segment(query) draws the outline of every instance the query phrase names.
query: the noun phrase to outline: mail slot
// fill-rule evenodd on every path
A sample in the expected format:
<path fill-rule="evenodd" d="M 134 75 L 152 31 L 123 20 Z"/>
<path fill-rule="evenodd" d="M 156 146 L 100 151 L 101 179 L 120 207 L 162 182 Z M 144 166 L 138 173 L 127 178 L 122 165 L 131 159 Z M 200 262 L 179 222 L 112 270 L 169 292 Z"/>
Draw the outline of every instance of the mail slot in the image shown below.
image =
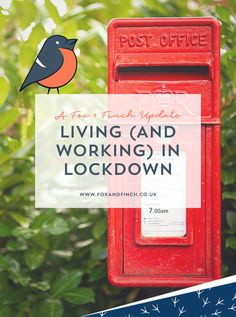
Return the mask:
<path fill-rule="evenodd" d="M 110 22 L 108 30 L 108 93 L 113 94 L 201 94 L 201 208 L 188 208 L 183 211 L 172 211 L 175 213 L 179 212 L 181 219 L 185 219 L 184 225 L 178 233 L 171 233 L 155 236 L 143 234 L 142 223 L 142 209 L 123 209 L 109 208 L 108 213 L 108 276 L 111 283 L 116 286 L 139 287 L 177 287 L 190 286 L 220 278 L 221 274 L 220 180 L 220 28 L 219 23 L 216 19 L 209 17 L 202 18 L 171 18 L 115 19 Z M 164 211 L 156 211 L 164 214 Z"/>

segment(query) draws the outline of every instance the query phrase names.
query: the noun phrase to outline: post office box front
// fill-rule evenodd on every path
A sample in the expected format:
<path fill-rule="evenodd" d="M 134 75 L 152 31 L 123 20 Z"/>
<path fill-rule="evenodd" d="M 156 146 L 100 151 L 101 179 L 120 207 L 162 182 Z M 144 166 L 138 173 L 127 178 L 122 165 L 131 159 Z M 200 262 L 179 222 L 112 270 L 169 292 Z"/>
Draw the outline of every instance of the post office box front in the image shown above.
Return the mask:
<path fill-rule="evenodd" d="M 141 209 L 109 209 L 108 254 L 108 268 L 110 281 L 117 286 L 187 286 L 212 280 L 220 277 L 221 264 L 220 257 L 220 148 L 219 83 L 219 22 L 212 18 L 148 18 L 146 19 L 115 19 L 110 23 L 108 33 L 108 87 L 109 93 L 116 94 L 201 94 L 201 208 L 173 211 L 174 218 L 179 211 L 179 218 L 183 222 L 178 230 L 171 225 L 171 218 L 165 220 L 160 214 L 160 219 L 169 223 L 162 223 L 169 228 L 160 232 L 162 226 L 149 217 L 148 220 L 153 232 L 148 229 L 147 222 Z M 164 210 L 154 210 L 150 212 L 164 213 Z"/>

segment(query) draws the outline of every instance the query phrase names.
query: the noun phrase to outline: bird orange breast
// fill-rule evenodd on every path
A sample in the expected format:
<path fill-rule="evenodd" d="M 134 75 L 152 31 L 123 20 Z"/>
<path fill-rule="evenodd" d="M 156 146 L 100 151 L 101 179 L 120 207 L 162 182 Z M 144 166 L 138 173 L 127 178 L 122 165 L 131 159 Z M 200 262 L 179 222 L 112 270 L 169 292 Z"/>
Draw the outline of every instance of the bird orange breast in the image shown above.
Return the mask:
<path fill-rule="evenodd" d="M 73 51 L 68 49 L 60 48 L 61 53 L 63 54 L 63 59 L 64 57 L 63 63 L 59 70 L 52 75 L 38 82 L 41 85 L 50 88 L 57 88 L 66 85 L 73 77 L 76 71 L 77 65 L 77 60 L 75 55 Z"/>

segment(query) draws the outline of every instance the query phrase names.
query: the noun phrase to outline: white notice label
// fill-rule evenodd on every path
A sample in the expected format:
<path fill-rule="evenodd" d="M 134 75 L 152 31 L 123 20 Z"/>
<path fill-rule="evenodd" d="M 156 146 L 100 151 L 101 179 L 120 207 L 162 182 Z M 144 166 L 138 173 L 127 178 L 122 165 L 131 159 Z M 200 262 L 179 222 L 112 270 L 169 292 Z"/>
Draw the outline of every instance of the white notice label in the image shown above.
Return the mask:
<path fill-rule="evenodd" d="M 150 160 L 151 161 L 155 161 L 159 163 L 171 162 L 172 168 L 171 176 L 165 173 L 163 175 L 147 176 L 142 180 L 142 190 L 146 193 L 155 192 L 159 199 L 159 204 L 150 196 L 142 197 L 141 224 L 142 237 L 181 237 L 186 235 L 186 208 L 180 208 L 180 206 L 184 206 L 184 201 L 186 201 L 186 155 L 184 152 L 180 152 L 178 156 L 162 157 L 156 152 Z M 171 201 L 176 207 L 169 206 Z"/>
<path fill-rule="evenodd" d="M 173 208 L 168 209 L 164 209 L 155 207 L 147 207 L 142 209 L 142 224 L 141 222 L 142 228 L 142 237 L 181 237 L 186 235 L 186 208 L 171 209 Z"/>

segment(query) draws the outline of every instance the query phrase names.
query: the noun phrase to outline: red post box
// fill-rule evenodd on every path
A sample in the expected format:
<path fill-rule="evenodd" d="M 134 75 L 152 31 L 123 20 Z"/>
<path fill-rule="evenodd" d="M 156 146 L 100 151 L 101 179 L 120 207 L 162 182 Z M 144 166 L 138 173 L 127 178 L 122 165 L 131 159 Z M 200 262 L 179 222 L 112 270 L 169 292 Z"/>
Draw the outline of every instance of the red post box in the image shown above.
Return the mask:
<path fill-rule="evenodd" d="M 184 237 L 168 237 L 144 238 L 140 233 L 140 209 L 108 209 L 108 276 L 111 283 L 116 286 L 141 287 L 177 287 L 190 286 L 220 278 L 221 271 L 220 184 L 220 28 L 219 23 L 216 19 L 209 17 L 203 18 L 169 18 L 115 19 L 109 24 L 108 33 L 108 90 L 110 94 L 154 94 L 158 93 L 179 94 L 201 94 L 201 208 L 195 209 L 186 209 L 186 233 Z"/>

